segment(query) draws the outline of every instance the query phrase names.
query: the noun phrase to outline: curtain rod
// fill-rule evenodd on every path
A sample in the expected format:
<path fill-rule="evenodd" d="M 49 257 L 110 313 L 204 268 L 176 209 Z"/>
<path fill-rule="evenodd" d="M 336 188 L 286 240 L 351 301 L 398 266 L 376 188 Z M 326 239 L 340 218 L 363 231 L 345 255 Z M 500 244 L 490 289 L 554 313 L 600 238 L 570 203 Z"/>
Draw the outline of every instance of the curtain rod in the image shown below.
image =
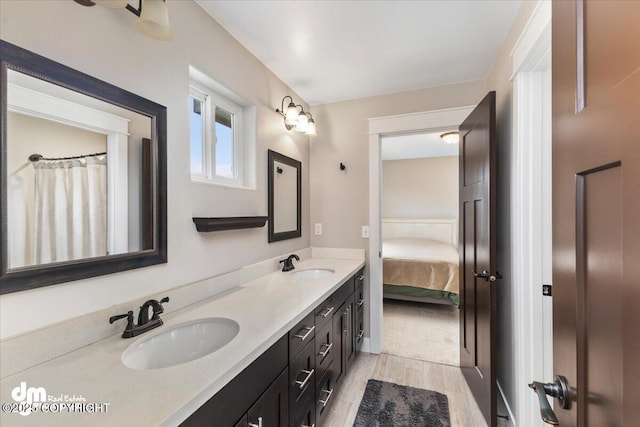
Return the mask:
<path fill-rule="evenodd" d="M 51 161 L 64 160 L 68 160 L 79 159 L 87 157 L 91 157 L 103 155 L 107 155 L 107 152 L 98 152 L 100 153 L 95 153 L 83 155 L 65 157 L 53 158 L 46 158 L 39 154 L 33 154 L 28 157 L 29 162 L 37 162 L 41 160 Z"/>

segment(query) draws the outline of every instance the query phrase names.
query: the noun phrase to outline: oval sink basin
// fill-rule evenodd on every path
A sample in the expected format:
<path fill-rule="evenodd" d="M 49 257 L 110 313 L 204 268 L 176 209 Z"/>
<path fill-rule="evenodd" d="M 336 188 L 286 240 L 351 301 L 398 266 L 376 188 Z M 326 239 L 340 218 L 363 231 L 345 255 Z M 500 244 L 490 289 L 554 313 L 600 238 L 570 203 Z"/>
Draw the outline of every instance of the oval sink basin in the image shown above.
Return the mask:
<path fill-rule="evenodd" d="M 238 323 L 230 319 L 224 318 L 205 318 L 179 324 L 161 333 L 144 338 L 134 343 L 123 352 L 121 359 L 124 365 L 133 369 L 155 369 L 173 366 L 188 362 L 202 357 L 222 348 L 236 337 L 240 329 Z"/>
<path fill-rule="evenodd" d="M 307 269 L 305 270 L 300 270 L 293 273 L 293 276 L 297 278 L 312 279 L 324 277 L 331 275 L 335 273 L 335 271 L 331 269 Z"/>

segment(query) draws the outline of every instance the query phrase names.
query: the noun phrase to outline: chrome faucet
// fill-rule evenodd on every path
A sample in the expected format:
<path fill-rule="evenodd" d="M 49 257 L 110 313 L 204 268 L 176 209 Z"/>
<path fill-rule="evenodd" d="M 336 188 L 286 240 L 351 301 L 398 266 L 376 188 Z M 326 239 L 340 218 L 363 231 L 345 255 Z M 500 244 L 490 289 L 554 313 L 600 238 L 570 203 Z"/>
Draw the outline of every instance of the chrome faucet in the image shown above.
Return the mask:
<path fill-rule="evenodd" d="M 163 303 L 169 302 L 169 297 L 165 297 L 159 301 L 155 300 L 148 300 L 140 307 L 140 311 L 138 317 L 138 324 L 134 324 L 134 318 L 133 311 L 129 311 L 127 314 L 117 315 L 110 317 L 109 321 L 111 324 L 120 319 L 127 318 L 127 325 L 122 335 L 123 338 L 132 338 L 157 327 L 161 326 L 163 322 L 159 315 L 164 312 Z M 152 307 L 153 310 L 151 319 L 149 319 L 149 307 Z"/>
<path fill-rule="evenodd" d="M 283 263 L 283 266 L 282 271 L 285 272 L 293 270 L 295 268 L 293 264 L 293 259 L 296 259 L 298 262 L 300 259 L 297 254 L 293 254 L 291 255 L 285 259 L 279 261 L 279 263 Z"/>

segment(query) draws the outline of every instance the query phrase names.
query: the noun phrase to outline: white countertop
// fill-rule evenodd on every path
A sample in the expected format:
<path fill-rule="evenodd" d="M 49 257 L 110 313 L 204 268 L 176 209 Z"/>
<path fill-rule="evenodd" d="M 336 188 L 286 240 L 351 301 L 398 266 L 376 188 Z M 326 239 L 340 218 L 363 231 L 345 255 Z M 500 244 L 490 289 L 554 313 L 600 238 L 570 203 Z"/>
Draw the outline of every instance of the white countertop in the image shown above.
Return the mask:
<path fill-rule="evenodd" d="M 27 387 L 44 387 L 48 396 L 66 397 L 84 397 L 86 403 L 108 403 L 106 413 L 33 413 L 27 416 L 6 412 L 5 405 L 0 413 L 0 425 L 42 425 L 53 426 L 90 425 L 94 426 L 161 425 L 173 426 L 183 421 L 287 332 L 292 327 L 364 265 L 364 261 L 327 258 L 313 258 L 296 263 L 296 271 L 312 268 L 326 268 L 336 270 L 332 275 L 315 279 L 296 279 L 291 272 L 284 273 L 279 271 L 262 277 L 180 310 L 163 316 L 164 325 L 133 339 L 124 339 L 114 336 L 3 379 L 0 383 L 1 404 L 12 404 L 11 390 L 25 381 Z M 121 354 L 132 343 L 182 322 L 207 317 L 224 317 L 236 321 L 240 327 L 238 335 L 226 346 L 202 358 L 172 367 L 150 370 L 136 370 L 125 367 L 121 362 Z"/>

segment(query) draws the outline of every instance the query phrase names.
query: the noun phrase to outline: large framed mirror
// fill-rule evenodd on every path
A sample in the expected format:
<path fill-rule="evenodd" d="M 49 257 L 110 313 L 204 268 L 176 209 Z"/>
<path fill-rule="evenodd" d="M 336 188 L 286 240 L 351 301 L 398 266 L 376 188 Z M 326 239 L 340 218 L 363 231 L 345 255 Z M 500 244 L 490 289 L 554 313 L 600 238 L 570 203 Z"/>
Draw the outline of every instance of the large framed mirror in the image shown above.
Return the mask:
<path fill-rule="evenodd" d="M 301 175 L 302 171 L 301 162 L 269 149 L 268 154 L 268 242 L 272 242 L 301 237 Z"/>
<path fill-rule="evenodd" d="M 0 290 L 2 294 L 158 264 L 167 261 L 166 190 L 166 107 L 4 41 L 0 40 L 0 213 Z"/>

